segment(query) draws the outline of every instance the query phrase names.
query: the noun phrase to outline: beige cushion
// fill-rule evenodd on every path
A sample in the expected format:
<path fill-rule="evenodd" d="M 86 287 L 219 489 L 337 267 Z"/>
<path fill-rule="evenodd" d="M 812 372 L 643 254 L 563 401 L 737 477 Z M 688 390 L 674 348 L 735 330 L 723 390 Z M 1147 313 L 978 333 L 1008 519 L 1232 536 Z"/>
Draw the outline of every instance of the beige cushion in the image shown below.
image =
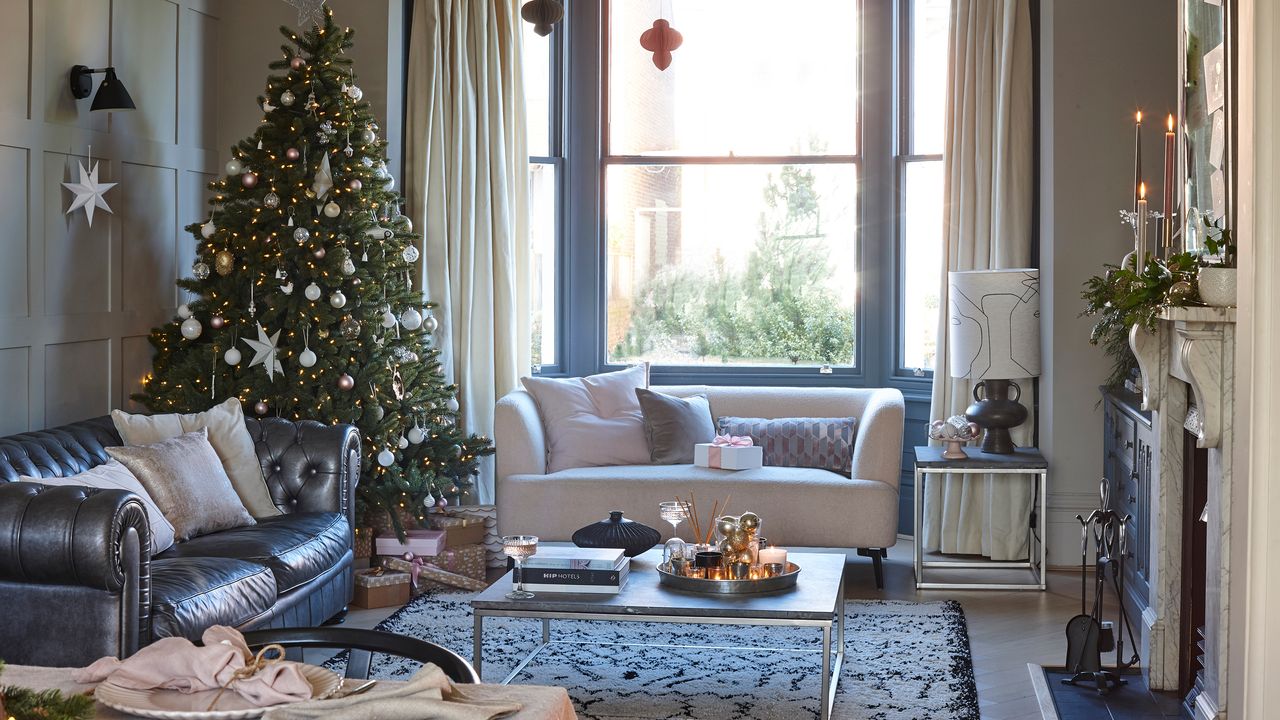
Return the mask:
<path fill-rule="evenodd" d="M 44 478 L 24 476 L 20 477 L 20 481 L 31 482 L 51 486 L 81 486 L 105 489 L 119 489 L 132 492 L 139 496 L 148 515 L 151 537 L 151 551 L 154 556 L 173 545 L 175 537 L 175 529 L 147 491 L 134 475 L 123 465 L 114 458 L 103 464 L 73 476 Z"/>
<path fill-rule="evenodd" d="M 203 428 L 208 430 L 208 438 L 244 507 L 255 517 L 268 517 L 282 514 L 272 501 L 259 464 L 253 440 L 246 426 L 240 400 L 231 398 L 205 412 L 188 414 L 167 414 L 151 415 L 131 414 L 118 410 L 112 410 L 112 419 L 125 445 L 147 445 Z"/>
<path fill-rule="evenodd" d="M 579 378 L 522 378 L 521 382 L 537 403 L 548 440 L 548 465 L 550 473 L 570 468 L 645 463 L 649 462 L 649 450 L 645 437 L 641 410 L 634 391 L 647 385 L 647 366 L 639 365 L 625 370 Z"/>
<path fill-rule="evenodd" d="M 140 481 L 165 516 L 174 526 L 176 540 L 181 541 L 221 530 L 255 524 L 255 520 L 243 506 L 208 438 L 208 431 L 202 428 L 148 445 L 107 448 L 107 452 L 126 467 Z"/>
<path fill-rule="evenodd" d="M 716 434 L 707 397 L 701 394 L 680 398 L 641 388 L 634 390 L 642 409 L 645 434 L 650 453 L 650 461 L 655 464 L 688 464 L 694 462 L 694 444 L 713 442 Z"/>

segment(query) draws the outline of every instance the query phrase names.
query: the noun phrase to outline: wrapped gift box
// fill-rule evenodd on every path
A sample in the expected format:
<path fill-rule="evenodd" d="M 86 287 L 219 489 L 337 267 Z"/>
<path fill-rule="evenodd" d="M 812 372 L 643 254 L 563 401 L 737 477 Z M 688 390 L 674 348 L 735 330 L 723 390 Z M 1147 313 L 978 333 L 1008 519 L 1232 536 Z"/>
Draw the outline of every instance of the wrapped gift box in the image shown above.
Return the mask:
<path fill-rule="evenodd" d="M 484 546 L 476 544 L 445 549 L 440 555 L 430 556 L 415 555 L 425 565 L 432 565 L 446 572 L 483 582 L 486 578 L 486 551 Z M 384 567 L 399 572 L 411 572 L 414 563 L 398 556 L 387 556 L 379 560 Z M 446 582 L 440 582 L 420 570 L 419 590 L 446 585 L 457 587 L 467 587 Z"/>
<path fill-rule="evenodd" d="M 459 518 L 478 519 L 483 522 L 484 530 L 484 539 L 483 543 L 487 552 L 487 563 L 489 567 L 506 567 L 508 558 L 504 555 L 500 536 L 497 530 L 497 509 L 495 505 L 489 504 L 450 506 L 434 511 L 430 517 L 434 518 L 439 516 Z"/>
<path fill-rule="evenodd" d="M 406 538 L 403 543 L 394 535 L 376 538 L 376 551 L 378 555 L 403 555 L 407 553 L 411 553 L 417 556 L 436 556 L 445 550 L 445 532 L 438 530 L 406 530 Z"/>
<path fill-rule="evenodd" d="M 433 529 L 445 532 L 445 547 L 457 547 L 467 545 L 483 544 L 485 540 L 485 526 L 483 518 L 451 516 L 441 513 L 435 513 L 430 516 L 429 521 Z"/>
<path fill-rule="evenodd" d="M 695 443 L 694 464 L 701 467 L 731 470 L 743 470 L 760 468 L 763 463 L 763 448 L 759 446 L 719 446 L 712 443 Z"/>
<path fill-rule="evenodd" d="M 354 595 L 351 604 L 362 608 L 376 608 L 403 605 L 410 599 L 410 574 L 403 572 L 388 572 L 379 568 L 381 572 L 367 571 L 358 571 L 354 577 L 355 582 Z"/>
<path fill-rule="evenodd" d="M 358 559 L 361 558 L 370 558 L 373 554 L 373 546 L 374 532 L 373 528 L 367 527 L 356 527 L 354 530 L 354 557 Z"/>

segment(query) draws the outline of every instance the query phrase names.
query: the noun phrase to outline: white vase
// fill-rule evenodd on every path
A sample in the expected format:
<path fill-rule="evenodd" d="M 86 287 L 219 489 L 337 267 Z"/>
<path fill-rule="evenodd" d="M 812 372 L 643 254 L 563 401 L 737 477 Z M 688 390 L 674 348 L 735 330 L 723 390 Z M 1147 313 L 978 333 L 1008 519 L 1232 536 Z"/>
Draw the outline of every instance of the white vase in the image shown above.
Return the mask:
<path fill-rule="evenodd" d="M 1215 307 L 1235 307 L 1237 298 L 1237 268 L 1203 267 L 1199 269 L 1198 282 L 1201 299 L 1208 305 Z"/>

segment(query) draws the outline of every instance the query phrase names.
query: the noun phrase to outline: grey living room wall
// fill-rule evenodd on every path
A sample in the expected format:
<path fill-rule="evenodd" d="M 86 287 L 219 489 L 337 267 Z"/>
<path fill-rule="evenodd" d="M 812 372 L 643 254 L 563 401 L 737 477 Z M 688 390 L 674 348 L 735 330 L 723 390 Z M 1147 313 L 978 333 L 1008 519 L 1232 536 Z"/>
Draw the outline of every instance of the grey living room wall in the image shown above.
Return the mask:
<path fill-rule="evenodd" d="M 1050 564 L 1071 565 L 1079 562 L 1080 527 L 1074 516 L 1098 506 L 1098 481 L 1103 471 L 1102 420 L 1098 389 L 1108 374 L 1109 362 L 1099 349 L 1089 344 L 1090 319 L 1078 317 L 1083 305 L 1079 294 L 1085 280 L 1133 249 L 1132 232 L 1119 222 L 1118 210 L 1130 205 L 1133 191 L 1134 109 L 1142 107 L 1147 117 L 1143 131 L 1144 171 L 1150 197 L 1161 198 L 1163 127 L 1165 114 L 1176 111 L 1176 3 L 1160 0 L 1041 0 L 1041 277 L 1044 368 L 1040 384 L 1040 444 L 1051 466 L 1047 529 Z"/>
<path fill-rule="evenodd" d="M 218 2 L 211 0 L 0 0 L 0 176 L 5 180 L 0 199 L 0 435 L 41 428 L 104 414 L 114 407 L 130 407 L 129 397 L 150 368 L 149 328 L 170 318 L 181 299 L 173 281 L 191 265 L 194 247 L 181 227 L 202 213 L 204 185 L 217 164 L 216 49 L 223 34 Z M 77 63 L 99 68 L 113 64 L 139 109 L 126 113 L 90 113 L 90 99 L 74 101 L 68 87 L 68 70 Z M 87 159 L 90 145 L 102 181 L 120 183 L 104 195 L 114 214 L 98 211 L 90 228 L 82 211 L 65 215 L 72 196 L 59 183 L 77 179 L 77 162 Z"/>

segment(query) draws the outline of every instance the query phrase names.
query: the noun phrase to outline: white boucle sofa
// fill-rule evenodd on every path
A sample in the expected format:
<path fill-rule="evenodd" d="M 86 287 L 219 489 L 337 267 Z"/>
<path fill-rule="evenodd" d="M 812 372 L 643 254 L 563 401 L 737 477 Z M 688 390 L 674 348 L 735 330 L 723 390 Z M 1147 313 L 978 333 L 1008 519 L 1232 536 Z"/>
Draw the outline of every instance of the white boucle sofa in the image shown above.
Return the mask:
<path fill-rule="evenodd" d="M 677 396 L 706 393 L 714 417 L 858 417 L 858 425 L 850 477 L 821 469 L 773 467 L 742 471 L 725 471 L 686 465 L 634 465 L 574 468 L 548 474 L 545 433 L 534 398 L 521 389 L 504 396 L 496 405 L 496 497 L 499 529 L 502 534 L 530 533 L 549 541 L 568 541 L 575 530 L 621 509 L 627 517 L 654 527 L 669 537 L 672 528 L 658 517 L 658 502 L 695 492 L 701 517 L 709 515 L 713 501 L 732 495 L 731 514 L 752 510 L 763 517 L 762 535 L 779 546 L 855 548 L 875 561 L 877 585 L 882 584 L 880 562 L 884 550 L 896 543 L 904 418 L 903 395 L 894 389 L 734 387 L 714 386 L 666 386 L 652 389 Z M 685 523 L 679 533 L 688 540 L 692 532 Z"/>

